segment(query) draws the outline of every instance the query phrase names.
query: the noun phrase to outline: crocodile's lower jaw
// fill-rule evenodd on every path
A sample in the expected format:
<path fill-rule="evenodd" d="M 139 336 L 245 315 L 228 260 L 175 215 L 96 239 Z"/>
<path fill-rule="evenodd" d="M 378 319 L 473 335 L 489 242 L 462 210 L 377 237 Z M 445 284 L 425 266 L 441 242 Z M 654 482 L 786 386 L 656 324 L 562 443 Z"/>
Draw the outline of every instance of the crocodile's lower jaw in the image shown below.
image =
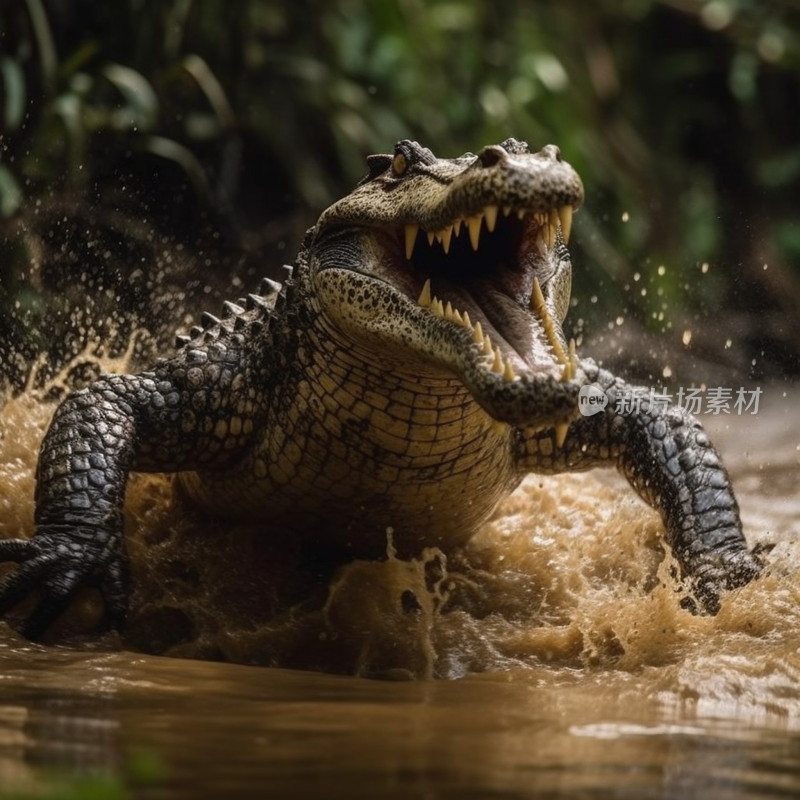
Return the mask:
<path fill-rule="evenodd" d="M 388 369 L 399 360 L 426 373 L 436 369 L 456 374 L 478 402 L 494 420 L 515 425 L 555 425 L 559 428 L 573 416 L 574 406 L 565 405 L 551 418 L 528 418 L 526 409 L 540 407 L 541 378 L 554 384 L 569 380 L 575 376 L 577 365 L 573 347 L 566 352 L 561 347 L 555 355 L 551 348 L 543 346 L 535 359 L 530 356 L 524 360 L 509 349 L 504 353 L 499 344 L 502 340 L 488 321 L 473 320 L 469 312 L 463 313 L 431 296 L 429 301 L 424 290 L 419 302 L 409 297 L 384 281 L 346 269 L 328 268 L 314 275 L 316 301 L 319 309 L 345 336 L 361 343 L 374 353 L 374 361 L 386 363 Z M 532 339 L 537 342 L 546 341 L 548 322 L 541 323 L 536 314 L 530 313 L 528 318 L 532 327 Z M 492 340 L 492 335 L 497 336 L 497 345 Z"/>
<path fill-rule="evenodd" d="M 483 366 L 489 371 L 503 376 L 504 381 L 511 383 L 519 376 L 531 372 L 552 372 L 554 363 L 560 370 L 560 380 L 567 380 L 575 374 L 575 358 L 574 341 L 565 350 L 558 333 L 557 324 L 546 304 L 538 280 L 534 277 L 532 283 L 530 311 L 523 310 L 501 293 L 483 289 L 482 305 L 466 290 L 444 289 L 453 299 L 444 301 L 432 293 L 431 279 L 426 279 L 416 303 L 438 319 L 465 329 L 471 334 L 473 343 L 482 350 L 484 357 Z M 507 326 L 512 319 L 515 330 L 514 339 L 509 340 L 492 320 L 501 315 L 505 316 Z M 486 305 L 493 306 L 494 314 L 486 312 Z M 521 340 L 525 347 L 518 347 Z"/>

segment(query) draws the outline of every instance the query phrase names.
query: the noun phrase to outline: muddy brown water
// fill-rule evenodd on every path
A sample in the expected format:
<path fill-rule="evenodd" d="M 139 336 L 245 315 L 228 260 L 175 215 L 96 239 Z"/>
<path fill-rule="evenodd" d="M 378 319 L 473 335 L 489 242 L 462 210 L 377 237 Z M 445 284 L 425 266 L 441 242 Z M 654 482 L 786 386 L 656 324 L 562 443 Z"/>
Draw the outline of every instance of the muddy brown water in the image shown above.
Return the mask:
<path fill-rule="evenodd" d="M 262 530 L 198 519 L 176 499 L 166 476 L 135 476 L 129 486 L 127 512 L 134 585 L 127 638 L 87 636 L 99 606 L 88 592 L 47 645 L 31 645 L 0 623 L 0 787 L 35 785 L 51 767 L 69 773 L 122 769 L 133 753 L 156 752 L 164 767 L 163 779 L 135 796 L 158 798 L 287 797 L 377 798 L 516 797 L 744 798 L 800 797 L 800 387 L 765 386 L 758 415 L 704 416 L 733 476 L 749 539 L 773 544 L 763 578 L 726 596 L 716 618 L 693 616 L 680 607 L 681 592 L 662 546 L 659 520 L 610 471 L 527 480 L 460 555 L 428 551 L 412 562 L 394 558 L 388 531 L 386 560 L 349 564 L 330 574 L 283 541 L 269 546 Z M 0 407 L 0 537 L 30 533 L 35 452 L 54 405 L 30 389 Z"/>

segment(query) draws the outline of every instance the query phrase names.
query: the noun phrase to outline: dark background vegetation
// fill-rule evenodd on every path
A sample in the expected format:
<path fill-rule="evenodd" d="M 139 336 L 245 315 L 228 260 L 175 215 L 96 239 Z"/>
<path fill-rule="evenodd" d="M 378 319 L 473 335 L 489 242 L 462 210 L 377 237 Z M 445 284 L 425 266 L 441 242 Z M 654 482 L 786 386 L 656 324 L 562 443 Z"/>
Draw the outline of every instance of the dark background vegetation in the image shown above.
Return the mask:
<path fill-rule="evenodd" d="M 572 238 L 575 284 L 571 328 L 583 341 L 583 350 L 656 380 L 688 373 L 703 381 L 711 364 L 740 380 L 795 376 L 800 370 L 800 228 L 797 218 L 800 183 L 800 5 L 792 0 L 558 0 L 330 0 L 116 0 L 3 0 L 0 4 L 0 379 L 19 385 L 40 353 L 55 366 L 99 337 L 119 350 L 140 325 L 150 334 L 138 340 L 142 359 L 168 347 L 173 331 L 204 307 L 216 312 L 222 298 L 238 296 L 293 257 L 303 231 L 329 202 L 348 190 L 363 173 L 365 154 L 390 151 L 399 138 L 415 138 L 450 157 L 514 135 L 538 147 L 554 141 L 583 177 L 588 192 Z"/>

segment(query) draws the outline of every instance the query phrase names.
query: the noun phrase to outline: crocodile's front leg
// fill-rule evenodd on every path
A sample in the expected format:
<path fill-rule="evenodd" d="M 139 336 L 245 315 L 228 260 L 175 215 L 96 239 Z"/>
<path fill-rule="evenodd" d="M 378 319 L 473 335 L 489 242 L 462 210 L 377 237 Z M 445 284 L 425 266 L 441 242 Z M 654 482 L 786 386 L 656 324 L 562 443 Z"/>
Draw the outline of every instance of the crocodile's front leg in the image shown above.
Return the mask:
<path fill-rule="evenodd" d="M 684 573 L 692 582 L 694 594 L 705 610 L 714 613 L 719 609 L 719 591 L 744 585 L 760 573 L 762 565 L 748 549 L 742 530 L 738 508 L 729 477 L 717 453 L 699 422 L 678 407 L 651 405 L 646 394 L 638 404 L 618 404 L 618 400 L 633 391 L 633 387 L 587 360 L 581 365 L 589 381 L 598 384 L 609 398 L 606 407 L 596 414 L 575 419 L 561 448 L 550 446 L 552 432 L 520 433 L 518 452 L 520 463 L 526 470 L 546 473 L 581 470 L 610 463 L 616 464 L 643 499 L 661 513 L 668 541 Z"/>
<path fill-rule="evenodd" d="M 126 606 L 126 562 L 122 532 L 122 506 L 129 471 L 173 471 L 203 467 L 207 469 L 222 468 L 245 445 L 248 431 L 253 430 L 253 402 L 248 404 L 240 387 L 244 382 L 241 351 L 218 343 L 207 351 L 188 349 L 172 360 L 159 363 L 154 371 L 136 375 L 108 375 L 68 397 L 57 410 L 42 445 L 37 473 L 35 535 L 30 539 L 0 540 L 0 561 L 18 561 L 19 567 L 0 581 L 0 613 L 4 613 L 36 589 L 41 599 L 22 629 L 28 638 L 38 638 L 65 608 L 76 591 L 83 583 L 97 584 L 104 595 L 109 623 L 116 626 L 123 620 Z"/>

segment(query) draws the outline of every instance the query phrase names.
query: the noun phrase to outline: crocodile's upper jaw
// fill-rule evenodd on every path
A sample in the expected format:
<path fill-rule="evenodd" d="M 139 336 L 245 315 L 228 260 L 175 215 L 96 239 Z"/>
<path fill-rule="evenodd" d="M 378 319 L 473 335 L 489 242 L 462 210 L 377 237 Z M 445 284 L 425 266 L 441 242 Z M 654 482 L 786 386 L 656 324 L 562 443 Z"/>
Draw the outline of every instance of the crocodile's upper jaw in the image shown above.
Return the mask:
<path fill-rule="evenodd" d="M 565 244 L 569 237 L 573 210 L 581 203 L 583 192 L 579 177 L 551 145 L 532 155 L 524 142 L 508 141 L 453 160 L 438 159 L 414 142 L 399 142 L 394 155 L 370 157 L 371 174 L 350 194 L 324 212 L 317 226 L 312 275 L 322 311 L 352 333 L 378 337 L 400 351 L 417 353 L 424 360 L 447 367 L 460 376 L 487 411 L 499 418 L 507 415 L 497 396 L 526 391 L 533 378 L 546 373 L 556 379 L 569 379 L 576 367 L 559 325 L 568 305 L 571 266 Z"/>

